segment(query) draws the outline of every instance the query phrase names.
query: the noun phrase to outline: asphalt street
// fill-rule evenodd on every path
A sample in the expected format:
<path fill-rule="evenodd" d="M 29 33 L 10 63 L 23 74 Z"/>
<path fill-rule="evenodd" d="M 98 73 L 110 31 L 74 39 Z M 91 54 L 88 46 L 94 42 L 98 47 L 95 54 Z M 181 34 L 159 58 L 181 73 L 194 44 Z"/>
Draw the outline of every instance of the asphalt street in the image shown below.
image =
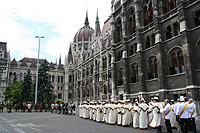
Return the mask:
<path fill-rule="evenodd" d="M 123 127 L 115 125 L 110 125 L 103 123 L 97 123 L 93 121 L 83 119 L 78 117 L 78 115 L 73 116 L 57 114 L 53 114 L 49 112 L 43 112 L 41 113 L 37 112 L 27 113 L 15 112 L 11 113 L 3 112 L 5 113 L 0 113 L 0 133 L 41 133 L 39 132 L 48 133 L 150 133 L 155 131 L 156 130 L 150 128 L 147 130 L 143 130 L 135 129 L 131 127 Z M 199 133 L 200 131 L 200 123 L 198 121 L 197 125 Z M 162 127 L 163 131 L 166 132 L 166 130 L 165 126 Z M 173 129 L 174 133 L 178 132 L 179 131 Z"/>

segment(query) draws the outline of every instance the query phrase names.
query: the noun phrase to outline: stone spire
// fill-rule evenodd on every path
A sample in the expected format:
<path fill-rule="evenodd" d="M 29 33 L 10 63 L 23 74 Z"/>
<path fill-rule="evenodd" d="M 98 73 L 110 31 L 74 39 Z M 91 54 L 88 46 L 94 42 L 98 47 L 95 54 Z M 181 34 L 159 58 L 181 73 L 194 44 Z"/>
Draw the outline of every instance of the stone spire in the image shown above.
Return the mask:
<path fill-rule="evenodd" d="M 97 13 L 95 25 L 95 33 L 97 37 L 101 32 L 99 19 L 98 14 L 98 10 L 97 8 Z"/>
<path fill-rule="evenodd" d="M 73 56 L 72 55 L 71 44 L 69 49 L 68 56 L 68 64 L 72 63 L 73 65 Z"/>
<path fill-rule="evenodd" d="M 88 13 L 88 9 L 86 12 L 85 25 L 85 26 L 89 26 Z"/>
<path fill-rule="evenodd" d="M 61 64 L 61 55 L 60 53 L 59 64 L 60 66 Z"/>

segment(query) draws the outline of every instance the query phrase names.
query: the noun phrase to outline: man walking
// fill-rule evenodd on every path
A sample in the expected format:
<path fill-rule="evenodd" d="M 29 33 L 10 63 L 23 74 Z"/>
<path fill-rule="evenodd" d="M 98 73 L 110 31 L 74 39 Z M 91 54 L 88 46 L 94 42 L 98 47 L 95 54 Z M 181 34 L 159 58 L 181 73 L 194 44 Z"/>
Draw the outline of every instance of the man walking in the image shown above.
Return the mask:
<path fill-rule="evenodd" d="M 193 103 L 193 99 L 189 99 L 189 104 L 190 108 L 189 112 L 190 110 L 190 125 L 191 123 L 190 130 L 193 131 L 195 133 L 197 133 L 195 120 L 196 118 L 196 105 Z"/>

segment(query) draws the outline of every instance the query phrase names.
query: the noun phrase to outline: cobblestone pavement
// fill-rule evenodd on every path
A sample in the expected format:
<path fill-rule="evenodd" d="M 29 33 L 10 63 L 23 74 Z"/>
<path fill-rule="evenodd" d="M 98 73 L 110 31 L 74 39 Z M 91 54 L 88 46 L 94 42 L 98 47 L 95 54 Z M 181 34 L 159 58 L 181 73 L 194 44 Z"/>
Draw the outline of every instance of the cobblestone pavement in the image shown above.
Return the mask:
<path fill-rule="evenodd" d="M 0 113 L 0 133 L 35 133 L 39 132 L 48 133 L 150 133 L 156 131 L 153 129 L 149 128 L 148 130 L 144 130 L 134 129 L 131 127 L 123 127 L 115 125 L 110 125 L 103 123 L 97 123 L 93 121 L 83 119 L 78 117 L 78 115 L 72 116 L 57 114 L 53 114 L 49 112 L 43 112 L 41 113 L 37 112 L 27 113 L 15 112 L 11 113 L 3 112 L 5 113 Z M 199 133 L 200 131 L 200 124 L 198 121 L 197 126 Z M 165 126 L 162 127 L 163 131 L 166 132 L 166 130 Z M 177 132 L 177 129 L 172 131 Z"/>

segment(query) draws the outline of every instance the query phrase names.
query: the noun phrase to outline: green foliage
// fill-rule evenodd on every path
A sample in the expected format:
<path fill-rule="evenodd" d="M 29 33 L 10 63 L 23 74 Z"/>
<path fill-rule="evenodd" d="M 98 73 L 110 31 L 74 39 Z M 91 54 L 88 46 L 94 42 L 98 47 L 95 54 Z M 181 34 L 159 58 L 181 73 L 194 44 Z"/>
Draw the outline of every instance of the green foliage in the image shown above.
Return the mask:
<path fill-rule="evenodd" d="M 3 93 L 5 96 L 5 101 L 6 101 L 10 100 L 12 103 L 16 103 L 20 101 L 21 97 L 21 85 L 23 82 L 23 80 L 19 80 L 21 81 L 17 81 L 13 82 L 10 86 L 7 86 L 5 92 Z"/>
<path fill-rule="evenodd" d="M 49 73 L 48 75 L 49 67 L 48 62 L 45 60 L 43 64 L 42 63 L 39 69 L 38 76 L 38 102 L 42 102 L 47 101 L 49 103 L 53 98 L 53 86 L 51 85 L 51 81 L 49 79 Z M 34 86 L 35 88 L 35 85 Z"/>
<path fill-rule="evenodd" d="M 33 91 L 32 87 L 33 83 L 31 79 L 30 70 L 29 71 L 28 69 L 27 74 L 24 78 L 24 81 L 21 86 L 22 93 L 21 94 L 21 102 L 26 101 L 24 102 L 33 101 L 34 100 Z"/>
<path fill-rule="evenodd" d="M 64 102 L 64 100 L 60 99 L 56 99 L 55 102 L 56 103 L 58 104 L 62 102 L 63 104 Z"/>

